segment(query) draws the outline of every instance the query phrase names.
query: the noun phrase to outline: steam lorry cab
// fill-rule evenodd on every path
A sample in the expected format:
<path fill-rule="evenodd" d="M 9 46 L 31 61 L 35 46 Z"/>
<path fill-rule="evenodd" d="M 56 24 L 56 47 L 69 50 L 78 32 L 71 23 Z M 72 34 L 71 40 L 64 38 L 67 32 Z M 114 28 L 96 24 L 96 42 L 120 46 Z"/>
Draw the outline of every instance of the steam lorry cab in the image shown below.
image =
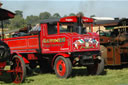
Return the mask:
<path fill-rule="evenodd" d="M 13 59 L 15 57 L 22 58 L 24 64 L 20 65 L 23 67 L 21 71 L 22 71 L 22 75 L 26 74 L 26 69 L 31 68 L 31 69 L 35 68 L 38 64 L 40 67 L 41 71 L 46 71 L 50 70 L 50 68 L 54 70 L 58 78 L 68 78 L 71 74 L 73 65 L 74 66 L 86 66 L 89 74 L 92 74 L 97 75 L 102 73 L 104 68 L 104 61 L 102 57 L 100 57 L 100 50 L 99 35 L 95 33 L 91 32 L 86 32 L 86 26 L 84 26 L 85 22 L 90 28 L 91 30 L 92 26 L 93 19 L 81 16 L 69 16 L 71 17 L 67 17 L 56 19 L 48 19 L 41 21 L 41 22 L 39 26 L 36 30 L 32 29 L 29 32 L 27 36 L 23 36 L 10 38 L 4 39 L 4 42 L 9 46 L 11 54 L 9 59 Z M 24 79 L 25 77 L 26 76 L 19 76 Z M 11 66 L 14 67 L 16 66 Z M 16 76 L 18 75 L 17 73 Z"/>

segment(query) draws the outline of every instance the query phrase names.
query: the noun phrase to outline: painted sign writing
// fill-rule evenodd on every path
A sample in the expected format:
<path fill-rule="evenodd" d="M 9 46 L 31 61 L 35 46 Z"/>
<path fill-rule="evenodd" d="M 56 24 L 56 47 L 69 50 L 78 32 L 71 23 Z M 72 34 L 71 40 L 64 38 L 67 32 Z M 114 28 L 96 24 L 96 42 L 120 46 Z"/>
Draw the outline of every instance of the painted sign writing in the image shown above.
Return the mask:
<path fill-rule="evenodd" d="M 63 47 L 65 45 L 63 44 L 47 44 L 43 46 L 48 48 L 51 47 L 61 47 L 59 46 Z"/>
<path fill-rule="evenodd" d="M 66 38 L 65 40 L 65 37 L 63 38 L 51 39 L 43 39 L 43 43 L 58 43 L 65 42 Z"/>

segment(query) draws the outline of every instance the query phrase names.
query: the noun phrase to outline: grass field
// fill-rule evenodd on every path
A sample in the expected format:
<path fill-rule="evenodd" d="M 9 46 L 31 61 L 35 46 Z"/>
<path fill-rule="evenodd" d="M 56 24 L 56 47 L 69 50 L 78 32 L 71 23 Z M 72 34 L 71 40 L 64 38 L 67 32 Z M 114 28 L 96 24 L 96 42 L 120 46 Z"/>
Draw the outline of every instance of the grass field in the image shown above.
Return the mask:
<path fill-rule="evenodd" d="M 73 68 L 72 76 L 68 79 L 61 79 L 57 78 L 55 74 L 49 74 L 51 73 L 43 74 L 35 73 L 31 76 L 29 76 L 26 78 L 24 83 L 20 84 L 21 85 L 128 85 L 128 68 L 118 69 L 105 69 L 105 71 L 103 75 L 95 76 L 88 76 L 87 73 L 86 68 L 80 68 L 76 67 L 78 68 Z M 16 85 L 12 83 L 10 83 L 10 75 L 5 73 L 4 73 L 4 75 L 0 76 L 0 85 Z"/>

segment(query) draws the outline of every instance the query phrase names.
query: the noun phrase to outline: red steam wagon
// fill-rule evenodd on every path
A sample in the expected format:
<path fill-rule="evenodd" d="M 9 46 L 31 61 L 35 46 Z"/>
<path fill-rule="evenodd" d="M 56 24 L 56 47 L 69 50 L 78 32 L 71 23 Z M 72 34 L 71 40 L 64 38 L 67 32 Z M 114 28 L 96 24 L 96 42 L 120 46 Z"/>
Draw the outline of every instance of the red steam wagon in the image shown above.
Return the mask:
<path fill-rule="evenodd" d="M 36 65 L 39 65 L 41 70 L 45 72 L 47 68 L 52 68 L 55 72 L 58 78 L 68 78 L 71 74 L 73 65 L 74 66 L 86 66 L 89 74 L 93 74 L 96 75 L 101 74 L 104 68 L 104 61 L 102 57 L 100 55 L 100 48 L 99 37 L 100 36 L 95 33 L 91 32 L 86 32 L 86 26 L 89 26 L 91 30 L 92 29 L 92 25 L 93 19 L 81 16 L 69 16 L 71 17 L 67 17 L 56 19 L 48 19 L 41 21 L 40 25 L 34 28 L 30 29 L 29 28 L 27 32 L 21 32 L 14 34 L 12 38 L 4 39 L 5 44 L 6 43 L 10 50 L 10 54 L 9 58 L 11 63 L 11 69 L 16 69 L 14 70 L 16 71 L 12 72 L 14 81 L 17 83 L 22 82 L 24 79 L 26 74 L 26 70 L 27 68 L 31 68 L 31 69 L 36 67 Z M 84 25 L 87 24 L 89 25 Z"/>

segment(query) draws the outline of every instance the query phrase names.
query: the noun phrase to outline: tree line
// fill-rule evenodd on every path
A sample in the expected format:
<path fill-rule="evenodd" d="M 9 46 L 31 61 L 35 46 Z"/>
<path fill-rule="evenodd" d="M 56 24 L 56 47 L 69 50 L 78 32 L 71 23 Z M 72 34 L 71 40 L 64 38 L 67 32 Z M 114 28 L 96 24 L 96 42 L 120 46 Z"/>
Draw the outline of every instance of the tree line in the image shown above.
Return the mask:
<path fill-rule="evenodd" d="M 31 26 L 33 26 L 39 23 L 40 23 L 41 20 L 51 18 L 57 18 L 69 16 L 75 16 L 76 14 L 75 13 L 71 13 L 68 15 L 60 16 L 60 14 L 59 13 L 55 13 L 52 15 L 48 12 L 41 12 L 39 15 L 39 16 L 32 15 L 28 16 L 24 19 L 23 16 L 23 11 L 17 10 L 16 9 L 15 14 L 16 14 L 14 18 L 9 20 L 5 20 L 4 23 L 4 27 L 9 29 L 10 30 L 16 29 L 23 28 L 29 24 L 31 24 Z"/>

